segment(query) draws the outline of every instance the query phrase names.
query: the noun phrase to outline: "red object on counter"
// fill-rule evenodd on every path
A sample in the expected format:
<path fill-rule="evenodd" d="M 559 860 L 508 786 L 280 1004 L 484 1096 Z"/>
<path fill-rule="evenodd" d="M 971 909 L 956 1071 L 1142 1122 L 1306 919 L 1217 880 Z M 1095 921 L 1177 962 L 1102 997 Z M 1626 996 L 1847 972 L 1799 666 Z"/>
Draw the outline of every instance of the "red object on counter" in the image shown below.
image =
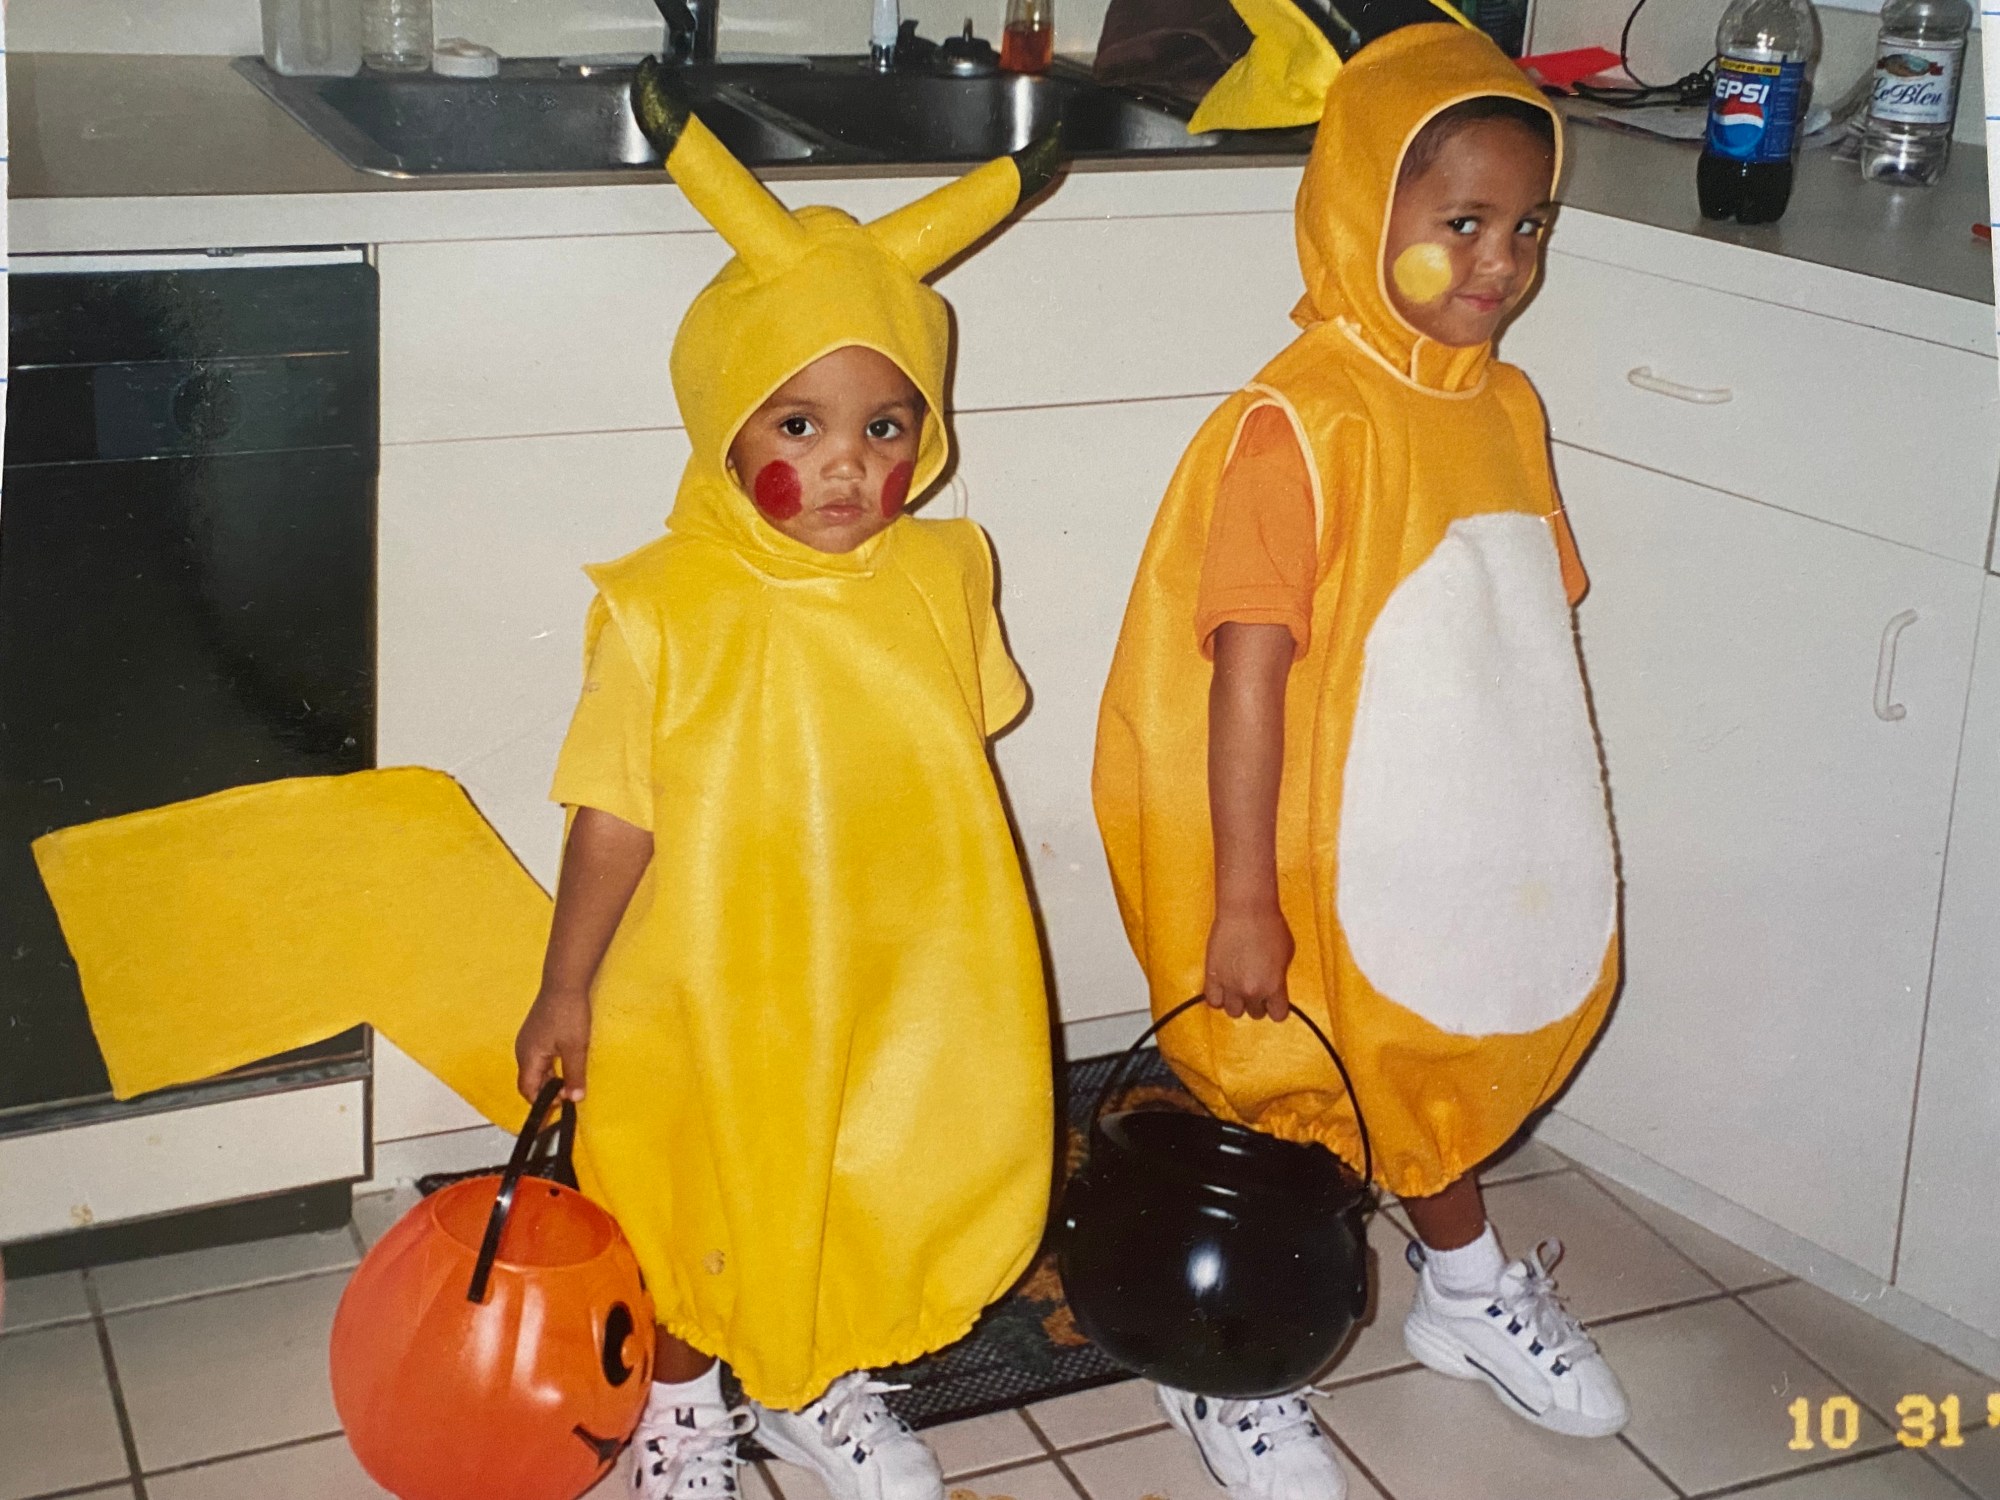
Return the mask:
<path fill-rule="evenodd" d="M 1016 73 L 1039 74 L 1047 69 L 1053 59 L 1054 31 L 1048 27 L 1009 23 L 1003 29 L 999 65 L 1003 70 Z"/>
<path fill-rule="evenodd" d="M 1589 47 L 1520 58 L 1517 63 L 1529 76 L 1543 86 L 1567 91 L 1577 83 L 1595 75 L 1621 66 L 1620 55 L 1601 47 Z"/>

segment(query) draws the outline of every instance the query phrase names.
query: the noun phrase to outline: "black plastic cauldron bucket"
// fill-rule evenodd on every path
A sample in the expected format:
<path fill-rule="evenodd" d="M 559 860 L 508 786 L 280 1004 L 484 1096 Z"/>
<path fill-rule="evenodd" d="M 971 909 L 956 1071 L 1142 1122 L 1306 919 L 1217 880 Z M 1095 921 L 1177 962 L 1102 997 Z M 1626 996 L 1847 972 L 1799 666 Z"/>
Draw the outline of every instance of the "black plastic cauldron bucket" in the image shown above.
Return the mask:
<path fill-rule="evenodd" d="M 1087 1159 L 1066 1189 L 1058 1231 L 1059 1269 L 1076 1326 L 1114 1360 L 1159 1383 L 1221 1399 L 1263 1398 L 1298 1390 L 1326 1365 L 1365 1309 L 1367 1299 L 1366 1216 L 1372 1209 L 1372 1146 L 1355 1100 L 1363 1151 L 1363 1177 L 1359 1179 L 1326 1147 L 1280 1139 L 1204 1115 L 1160 1110 L 1103 1112 L 1145 1043 L 1167 1023 L 1204 1001 L 1199 996 L 1172 1009 L 1146 1032 L 1112 1071 L 1093 1111 Z M 1356 1097 L 1339 1056 L 1312 1018 L 1293 1010 L 1327 1050 L 1352 1101 Z"/>

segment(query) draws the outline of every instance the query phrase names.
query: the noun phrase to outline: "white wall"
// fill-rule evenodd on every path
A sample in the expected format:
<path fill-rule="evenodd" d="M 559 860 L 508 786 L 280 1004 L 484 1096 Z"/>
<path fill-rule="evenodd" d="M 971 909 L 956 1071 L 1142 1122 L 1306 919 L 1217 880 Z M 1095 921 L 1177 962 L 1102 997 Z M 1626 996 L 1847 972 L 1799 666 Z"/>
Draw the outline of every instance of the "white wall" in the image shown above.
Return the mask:
<path fill-rule="evenodd" d="M 248 54 L 260 48 L 259 0 L 158 0 L 146 6 L 127 0 L 11 0 L 8 9 L 9 45 L 23 51 Z M 656 49 L 664 26 L 653 0 L 434 0 L 439 36 L 467 36 L 512 55 L 547 55 L 601 51 Z M 871 14 L 871 0 L 721 0 L 723 49 L 766 52 L 857 52 L 866 50 Z M 997 41 L 1005 0 L 903 0 L 903 13 L 934 38 L 957 30 L 969 15 L 978 34 Z M 1058 0 L 1058 45 L 1067 52 L 1093 50 L 1108 0 Z"/>
<path fill-rule="evenodd" d="M 1631 37 L 1631 63 L 1638 76 L 1650 82 L 1667 82 L 1700 68 L 1712 56 L 1718 23 L 1730 0 L 1653 0 L 1639 16 Z M 1837 100 L 1873 63 L 1880 0 L 1816 0 L 1823 32 L 1822 56 L 1815 77 L 1820 98 Z M 1531 23 L 1530 49 L 1541 53 L 1595 45 L 1616 49 L 1620 31 L 1631 10 L 1631 0 L 1537 0 Z M 1969 43 L 1954 139 L 1985 144 L 1980 32 L 1975 29 Z M 1976 28 L 1978 4 L 1973 5 Z"/>

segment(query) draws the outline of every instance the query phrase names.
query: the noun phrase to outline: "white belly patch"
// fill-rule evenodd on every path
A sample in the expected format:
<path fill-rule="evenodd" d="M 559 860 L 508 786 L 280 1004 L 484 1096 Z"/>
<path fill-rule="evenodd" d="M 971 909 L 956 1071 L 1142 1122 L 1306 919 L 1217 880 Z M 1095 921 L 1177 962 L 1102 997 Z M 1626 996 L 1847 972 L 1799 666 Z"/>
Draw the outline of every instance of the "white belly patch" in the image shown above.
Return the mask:
<path fill-rule="evenodd" d="M 1377 991 L 1447 1032 L 1476 1036 L 1532 1032 L 1573 1012 L 1594 988 L 1616 920 L 1616 879 L 1607 804 L 1557 556 L 1545 518 L 1503 511 L 1456 521 L 1432 554 L 1396 588 L 1370 631 L 1345 773 L 1338 847 L 1337 913 L 1355 962 Z"/>

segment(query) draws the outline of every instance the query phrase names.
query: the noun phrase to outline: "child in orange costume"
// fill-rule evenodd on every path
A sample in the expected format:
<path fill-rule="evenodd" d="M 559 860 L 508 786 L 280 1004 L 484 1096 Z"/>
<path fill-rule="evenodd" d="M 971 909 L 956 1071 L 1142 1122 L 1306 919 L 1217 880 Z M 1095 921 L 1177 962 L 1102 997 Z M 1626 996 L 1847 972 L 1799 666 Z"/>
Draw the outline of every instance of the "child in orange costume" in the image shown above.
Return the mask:
<path fill-rule="evenodd" d="M 1102 702 L 1094 799 L 1122 912 L 1158 1011 L 1200 990 L 1215 1008 L 1168 1029 L 1162 1050 L 1217 1114 L 1360 1159 L 1353 1111 L 1309 1034 L 1260 1024 L 1299 1004 L 1328 1028 L 1353 1073 L 1383 1184 L 1404 1200 L 1418 1233 L 1419 1289 L 1404 1332 L 1413 1356 L 1451 1376 L 1483 1379 L 1532 1422 L 1571 1435 L 1608 1435 L 1626 1422 L 1625 1396 L 1591 1340 L 1556 1301 L 1543 1252 L 1506 1264 L 1485 1215 L 1474 1170 L 1562 1085 L 1602 1023 L 1618 978 L 1616 875 L 1605 795 L 1569 614 L 1584 585 L 1548 470 L 1546 423 L 1525 378 L 1491 356 L 1493 334 L 1531 286 L 1558 164 L 1557 122 L 1542 99 L 1484 36 L 1448 22 L 1407 25 L 1366 43 L 1345 66 L 1316 27 L 1281 0 L 1238 0 L 1258 42 L 1193 125 L 1284 125 L 1325 101 L 1298 202 L 1297 235 L 1307 288 L 1299 338 L 1206 423 L 1180 466 L 1149 539 Z M 1239 1406 L 1163 1390 L 1168 1412 L 1235 1496 L 1329 1500 L 1344 1484 L 1301 1396 Z"/>

